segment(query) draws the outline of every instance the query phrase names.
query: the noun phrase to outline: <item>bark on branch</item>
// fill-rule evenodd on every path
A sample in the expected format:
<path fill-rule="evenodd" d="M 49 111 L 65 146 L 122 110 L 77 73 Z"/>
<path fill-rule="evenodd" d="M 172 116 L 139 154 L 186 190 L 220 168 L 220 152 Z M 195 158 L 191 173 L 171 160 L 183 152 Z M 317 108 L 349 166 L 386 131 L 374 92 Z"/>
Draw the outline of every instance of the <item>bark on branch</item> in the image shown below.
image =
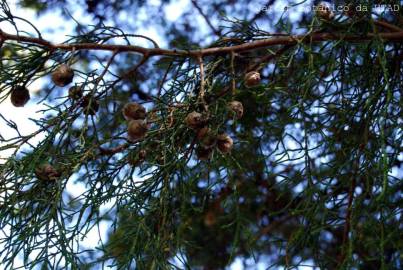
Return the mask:
<path fill-rule="evenodd" d="M 101 50 L 106 51 L 129 52 L 145 55 L 150 57 L 155 56 L 190 57 L 196 58 L 202 56 L 225 54 L 229 54 L 235 52 L 244 52 L 277 45 L 294 45 L 299 43 L 320 42 L 324 41 L 341 40 L 349 42 L 363 42 L 374 39 L 377 36 L 386 41 L 397 42 L 403 41 L 403 31 L 390 33 L 381 33 L 377 34 L 371 33 L 364 35 L 354 35 L 339 33 L 315 33 L 304 35 L 279 36 L 250 42 L 232 46 L 206 48 L 197 50 L 181 50 L 173 49 L 151 48 L 147 48 L 139 46 L 90 43 L 55 44 L 41 38 L 17 35 L 7 33 L 0 30 L 0 40 L 4 42 L 8 40 L 24 43 L 29 43 L 44 47 L 50 50 L 61 50 L 65 51 L 80 50 Z"/>

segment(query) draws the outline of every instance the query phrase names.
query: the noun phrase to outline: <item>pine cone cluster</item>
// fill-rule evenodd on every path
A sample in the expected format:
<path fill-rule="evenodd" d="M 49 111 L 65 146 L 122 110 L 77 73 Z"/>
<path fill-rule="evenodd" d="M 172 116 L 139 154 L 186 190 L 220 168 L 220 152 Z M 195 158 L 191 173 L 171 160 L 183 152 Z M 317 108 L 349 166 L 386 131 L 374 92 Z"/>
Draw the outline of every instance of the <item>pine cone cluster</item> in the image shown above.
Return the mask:
<path fill-rule="evenodd" d="M 128 136 L 128 140 L 131 142 L 136 142 L 144 138 L 148 130 L 148 125 L 146 119 L 147 115 L 146 110 L 142 105 L 134 102 L 126 104 L 122 109 L 122 113 L 124 117 L 128 122 L 128 130 L 127 128 Z"/>
<path fill-rule="evenodd" d="M 57 170 L 50 164 L 46 163 L 41 165 L 35 169 L 35 174 L 38 179 L 45 181 L 53 181 L 55 180 L 61 176 L 61 173 Z"/>

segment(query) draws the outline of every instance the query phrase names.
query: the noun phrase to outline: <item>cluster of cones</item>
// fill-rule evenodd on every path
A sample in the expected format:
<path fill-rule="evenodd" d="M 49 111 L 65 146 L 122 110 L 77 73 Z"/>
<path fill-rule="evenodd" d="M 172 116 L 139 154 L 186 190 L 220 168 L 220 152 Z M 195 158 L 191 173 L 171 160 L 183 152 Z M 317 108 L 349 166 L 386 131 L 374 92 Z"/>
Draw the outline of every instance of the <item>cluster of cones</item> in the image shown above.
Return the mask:
<path fill-rule="evenodd" d="M 232 138 L 226 133 L 215 134 L 207 125 L 209 120 L 201 113 L 194 111 L 186 115 L 185 122 L 186 126 L 196 132 L 196 137 L 198 141 L 198 146 L 196 150 L 197 157 L 201 160 L 206 160 L 210 159 L 213 153 L 214 149 L 218 149 L 221 153 L 226 154 L 231 152 L 234 143 Z M 144 138 L 149 128 L 146 118 L 147 114 L 146 109 L 140 104 L 132 102 L 125 105 L 122 111 L 124 117 L 127 121 L 128 125 L 127 130 L 129 142 L 136 142 Z M 88 115 L 95 115 L 99 108 L 99 104 L 96 99 L 89 95 L 83 96 L 83 89 L 79 86 L 72 86 L 69 90 L 69 98 L 73 100 L 80 100 L 80 106 L 84 108 L 84 113 Z M 62 64 L 52 72 L 51 77 L 52 81 L 56 86 L 63 87 L 73 82 L 74 75 L 74 71 L 68 64 Z M 23 85 L 17 85 L 12 88 L 10 98 L 13 105 L 17 107 L 23 107 L 30 99 L 30 95 L 28 89 Z M 47 163 L 39 166 L 34 172 L 39 179 L 48 181 L 57 179 L 61 176 L 60 172 L 54 168 L 51 164 Z M 259 85 L 260 81 L 260 74 L 254 70 L 245 74 L 245 86 L 249 88 Z M 238 101 L 232 101 L 228 103 L 228 109 L 236 119 L 240 119 L 243 115 L 244 111 L 242 103 Z"/>
<path fill-rule="evenodd" d="M 72 86 L 69 90 L 69 97 L 73 100 L 81 100 L 80 106 L 84 109 L 84 113 L 88 115 L 95 115 L 99 108 L 99 103 L 91 95 L 87 95 L 83 97 L 83 92 L 81 87 L 77 86 Z M 69 65 L 65 64 L 61 64 L 52 72 L 51 77 L 52 81 L 56 86 L 63 87 L 73 82 L 74 75 L 74 71 Z M 25 85 L 17 85 L 12 88 L 10 96 L 11 103 L 16 107 L 21 107 L 25 106 L 30 99 L 30 94 L 28 90 Z"/>
<path fill-rule="evenodd" d="M 225 154 L 230 153 L 233 147 L 233 140 L 227 133 L 223 133 L 215 134 L 208 126 L 208 120 L 206 116 L 199 112 L 193 111 L 186 116 L 185 120 L 185 124 L 191 129 L 195 131 L 198 144 L 196 151 L 197 157 L 201 160 L 206 160 L 210 159 L 214 151 L 214 149 L 218 149 L 221 153 Z M 241 102 L 237 101 L 232 101 L 228 103 L 228 110 L 232 113 L 234 117 L 238 119 L 242 118 L 243 114 L 243 106 Z"/>

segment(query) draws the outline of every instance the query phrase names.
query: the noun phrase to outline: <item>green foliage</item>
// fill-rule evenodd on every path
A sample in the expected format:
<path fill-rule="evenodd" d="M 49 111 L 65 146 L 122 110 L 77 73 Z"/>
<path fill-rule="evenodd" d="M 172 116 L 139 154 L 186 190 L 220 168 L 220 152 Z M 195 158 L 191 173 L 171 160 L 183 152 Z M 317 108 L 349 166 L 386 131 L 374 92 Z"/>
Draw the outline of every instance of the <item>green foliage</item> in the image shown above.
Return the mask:
<path fill-rule="evenodd" d="M 269 268 L 284 267 L 289 270 L 308 263 L 323 269 L 398 269 L 400 265 L 401 236 L 402 142 L 402 41 L 383 38 L 380 33 L 394 32 L 393 27 L 402 28 L 402 15 L 388 12 L 379 16 L 350 18 L 340 14 L 332 22 L 306 15 L 294 23 L 285 16 L 269 25 L 282 37 L 290 35 L 295 29 L 312 34 L 328 33 L 332 38 L 316 41 L 308 39 L 224 53 L 220 51 L 206 56 L 179 51 L 200 49 L 202 42 L 183 29 L 173 29 L 166 42 L 178 51 L 157 55 L 100 47 L 123 39 L 127 46 L 135 45 L 134 40 L 147 40 L 151 49 L 154 42 L 142 36 L 130 34 L 120 26 L 109 27 L 101 23 L 91 27 L 82 26 L 79 32 L 57 48 L 36 40 L 2 35 L 0 99 L 4 102 L 15 85 L 29 85 L 37 79 L 45 80 L 44 87 L 35 97 L 47 106 L 41 119 L 31 119 L 39 128 L 26 136 L 6 114 L 0 120 L 18 135 L 11 138 L 0 132 L 0 151 L 14 150 L 0 167 L 0 222 L 2 229 L 0 258 L 5 269 L 13 269 L 19 255 L 27 268 L 56 269 L 97 269 L 112 266 L 121 269 L 223 269 L 238 259 L 264 263 Z M 227 27 L 207 48 L 226 48 L 278 38 L 259 25 L 259 17 L 252 20 L 218 21 Z M 191 129 L 184 119 L 193 111 L 201 112 L 213 137 L 226 132 L 235 142 L 231 153 L 225 155 L 216 147 L 211 148 L 212 156 L 208 161 L 199 160 L 196 153 L 204 145 L 198 130 Z M 148 130 L 144 139 L 134 142 L 127 140 L 127 123 L 121 112 L 124 105 L 134 100 L 147 107 Z M 70 64 L 75 71 L 74 83 L 62 88 L 53 86 L 50 75 L 60 64 Z M 107 239 L 100 239 L 95 250 L 87 250 L 86 243 L 91 232 L 102 232 L 104 225 L 109 226 Z M 244 75 L 251 70 L 258 71 L 263 79 L 256 87 L 245 87 Z M 49 164 L 59 175 L 46 182 L 38 176 L 38 166 Z M 244 109 L 244 116 L 237 120 L 226 105 L 233 100 L 241 101 Z M 9 12 L 7 3 L 3 2 L 0 20 L 11 23 L 20 21 Z M 243 1 L 230 8 L 227 1 L 215 1 L 216 10 L 242 10 Z M 75 100 L 67 95 L 70 86 L 78 86 L 84 93 Z M 23 5 L 43 10 L 41 1 L 23 1 Z M 379 21 L 393 15 L 387 25 L 380 26 Z M 31 143 L 40 133 L 45 137 L 37 144 Z M 122 6 L 114 6 L 118 15 L 127 2 L 122 0 Z M 192 23 L 184 18 L 183 25 Z"/>

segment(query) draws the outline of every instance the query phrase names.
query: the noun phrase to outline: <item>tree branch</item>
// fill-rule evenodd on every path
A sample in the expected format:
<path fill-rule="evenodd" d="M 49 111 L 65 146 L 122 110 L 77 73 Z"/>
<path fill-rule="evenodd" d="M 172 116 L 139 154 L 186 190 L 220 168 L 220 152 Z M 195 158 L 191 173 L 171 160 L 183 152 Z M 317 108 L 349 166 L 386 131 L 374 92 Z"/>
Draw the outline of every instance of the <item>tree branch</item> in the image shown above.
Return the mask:
<path fill-rule="evenodd" d="M 80 50 L 98 50 L 107 51 L 130 52 L 150 56 L 148 57 L 156 56 L 189 57 L 194 57 L 223 54 L 228 54 L 232 52 L 244 52 L 266 47 L 281 45 L 293 45 L 304 42 L 317 42 L 337 40 L 342 40 L 350 42 L 364 42 L 372 39 L 378 36 L 387 41 L 394 41 L 398 42 L 403 40 L 403 31 L 390 33 L 381 33 L 377 34 L 371 33 L 364 35 L 352 35 L 340 33 L 314 33 L 306 35 L 301 35 L 279 36 L 266 39 L 258 40 L 238 45 L 222 47 L 216 47 L 194 50 L 187 50 L 152 48 L 147 48 L 139 46 L 90 43 L 54 44 L 44 39 L 6 33 L 0 30 L 0 38 L 4 41 L 9 40 L 24 43 L 29 43 L 48 48 L 50 50 L 61 50 L 65 51 Z"/>
<path fill-rule="evenodd" d="M 402 32 L 403 30 L 399 27 L 388 23 L 384 21 L 381 21 L 377 20 L 373 22 L 375 23 L 374 24 L 389 30 L 396 32 Z"/>
<path fill-rule="evenodd" d="M 205 111 L 208 111 L 206 103 L 204 98 L 205 94 L 205 82 L 204 65 L 203 60 L 201 56 L 200 56 L 197 58 L 200 69 L 200 90 L 199 97 Z"/>

